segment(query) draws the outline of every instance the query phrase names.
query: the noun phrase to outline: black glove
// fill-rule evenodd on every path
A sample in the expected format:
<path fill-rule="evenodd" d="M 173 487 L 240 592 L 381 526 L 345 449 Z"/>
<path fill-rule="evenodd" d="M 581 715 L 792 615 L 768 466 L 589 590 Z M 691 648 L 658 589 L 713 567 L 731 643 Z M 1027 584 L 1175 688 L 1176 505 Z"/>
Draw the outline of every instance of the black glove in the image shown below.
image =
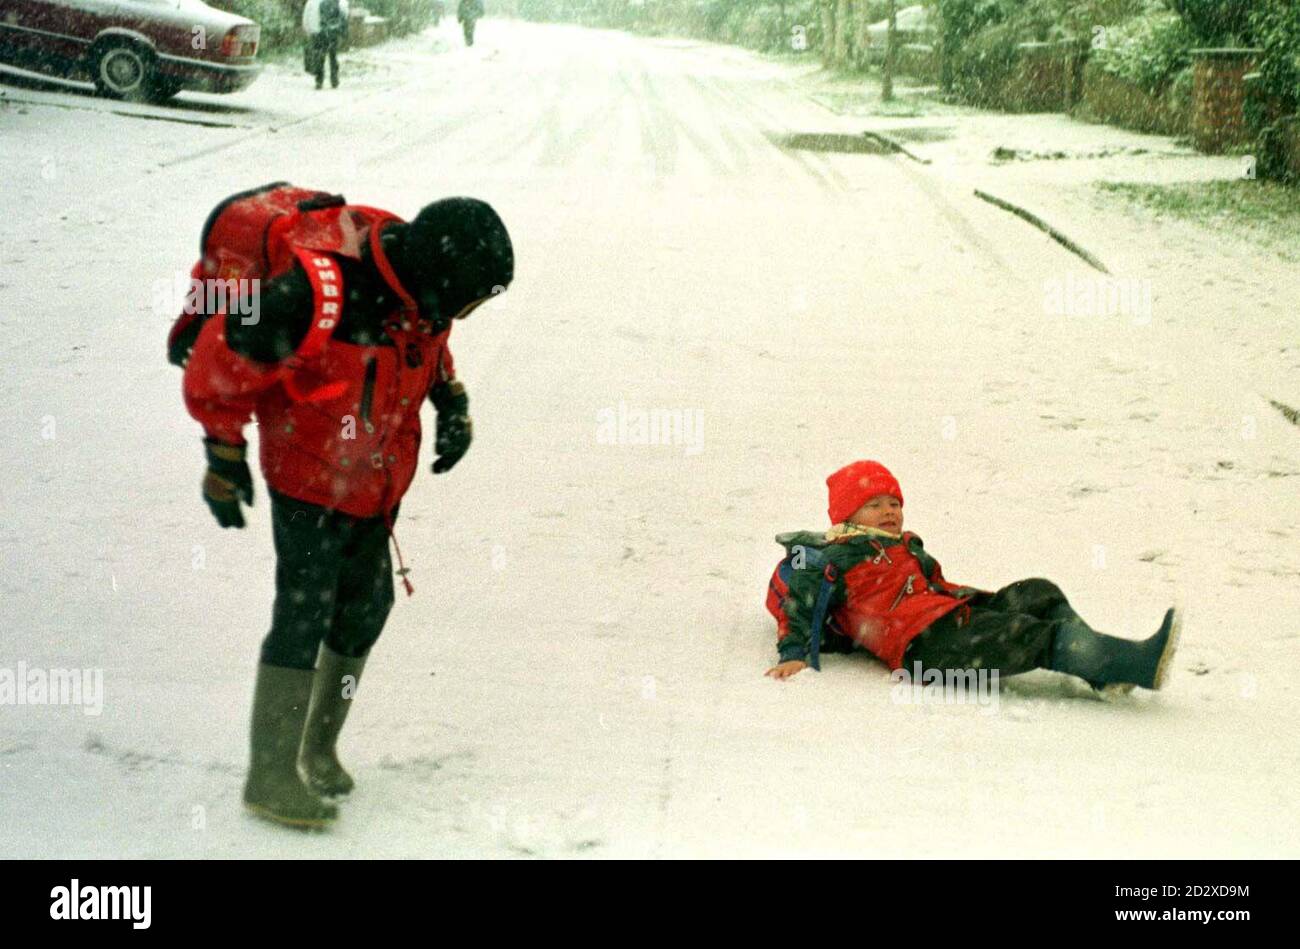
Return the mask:
<path fill-rule="evenodd" d="M 472 423 L 468 413 L 468 397 L 462 384 L 454 379 L 431 388 L 429 396 L 437 411 L 435 450 L 437 457 L 432 467 L 433 473 L 437 474 L 449 471 L 467 452 L 472 440 Z"/>
<path fill-rule="evenodd" d="M 204 441 L 208 462 L 208 468 L 203 481 L 203 497 L 219 524 L 224 528 L 232 527 L 243 528 L 245 523 L 240 506 L 241 501 L 251 506 L 253 502 L 253 484 L 250 470 L 245 460 L 246 446 L 232 445 L 207 437 Z"/>

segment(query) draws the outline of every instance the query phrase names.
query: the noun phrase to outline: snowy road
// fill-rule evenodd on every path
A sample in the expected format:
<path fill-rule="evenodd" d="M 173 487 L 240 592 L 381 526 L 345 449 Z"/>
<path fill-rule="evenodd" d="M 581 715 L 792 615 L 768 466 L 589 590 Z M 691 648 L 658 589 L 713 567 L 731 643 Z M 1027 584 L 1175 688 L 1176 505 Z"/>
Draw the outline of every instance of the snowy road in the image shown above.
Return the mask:
<path fill-rule="evenodd" d="M 331 94 L 286 67 L 270 70 L 246 95 L 139 113 L 212 120 L 208 125 L 129 118 L 88 97 L 8 86 L 0 114 L 4 223 L 0 262 L 0 485 L 0 667 L 103 669 L 102 715 L 71 707 L 0 706 L 0 856 L 707 856 L 793 854 L 957 856 L 1300 856 L 1297 663 L 1300 659 L 1300 433 L 1264 400 L 1298 404 L 1295 313 L 1198 305 L 1196 276 L 1174 261 L 1121 261 L 1125 276 L 1152 281 L 1151 318 L 1045 314 L 1044 283 L 1086 273 L 1074 257 L 956 181 L 895 156 L 786 150 L 783 135 L 859 131 L 802 94 L 799 69 L 724 47 L 488 19 L 475 49 L 459 48 L 449 27 L 364 54 L 368 69 Z M 273 558 L 263 483 L 248 531 L 220 532 L 199 498 L 203 451 L 162 348 L 170 316 L 152 312 L 154 287 L 189 269 L 206 211 L 223 195 L 278 178 L 323 188 L 408 215 L 435 197 L 463 192 L 492 201 L 511 228 L 519 264 L 514 288 L 457 329 L 452 342 L 475 416 L 475 448 L 450 475 L 418 477 L 397 530 L 418 594 L 400 598 L 368 669 L 341 747 L 359 786 L 330 835 L 301 837 L 246 818 L 239 805 L 254 662 L 271 611 Z M 1024 576 L 1049 575 L 1101 630 L 1146 636 L 1178 593 L 1190 608 L 1176 675 L 1166 692 L 1105 704 L 1047 672 L 1005 683 L 997 709 L 894 704 L 884 666 L 854 655 L 779 685 L 761 676 L 775 656 L 773 624 L 761 605 L 779 531 L 825 525 L 824 476 L 859 456 L 884 460 L 903 483 L 908 521 L 953 580 L 991 588 Z M 597 422 L 641 409 L 702 417 L 702 439 L 673 445 L 609 444 Z"/>

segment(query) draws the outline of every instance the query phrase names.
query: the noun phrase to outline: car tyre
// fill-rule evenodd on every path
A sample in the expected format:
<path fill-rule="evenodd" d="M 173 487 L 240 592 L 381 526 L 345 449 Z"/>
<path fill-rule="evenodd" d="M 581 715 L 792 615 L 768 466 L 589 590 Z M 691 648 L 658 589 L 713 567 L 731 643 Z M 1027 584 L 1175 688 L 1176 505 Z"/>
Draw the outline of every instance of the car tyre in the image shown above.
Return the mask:
<path fill-rule="evenodd" d="M 93 58 L 93 79 L 98 94 L 109 98 L 131 101 L 150 101 L 155 99 L 158 85 L 152 53 L 140 45 L 129 41 L 113 41 L 100 46 L 95 52 Z"/>

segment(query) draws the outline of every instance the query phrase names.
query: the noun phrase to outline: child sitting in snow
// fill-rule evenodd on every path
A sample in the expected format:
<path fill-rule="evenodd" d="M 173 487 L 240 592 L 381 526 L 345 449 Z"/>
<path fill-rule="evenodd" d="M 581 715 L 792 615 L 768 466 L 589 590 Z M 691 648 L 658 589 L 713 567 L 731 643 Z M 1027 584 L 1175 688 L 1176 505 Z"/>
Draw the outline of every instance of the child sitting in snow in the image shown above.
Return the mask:
<path fill-rule="evenodd" d="M 1141 641 L 1118 638 L 1095 632 L 1074 612 L 1061 590 L 1048 579 L 1024 579 L 991 593 L 949 583 L 915 534 L 903 531 L 903 497 L 898 482 L 882 464 L 858 460 L 828 477 L 830 530 L 780 535 L 777 539 L 791 552 L 790 571 L 774 574 L 766 604 L 778 621 L 779 662 L 765 674 L 785 680 L 815 662 L 819 640 L 828 652 L 864 647 L 893 669 L 926 670 L 996 669 L 1002 677 L 1044 668 L 1078 676 L 1099 690 L 1160 689 L 1177 642 L 1179 615 L 1168 609 L 1157 633 Z M 824 589 L 830 599 L 818 611 L 817 600 Z M 819 612 L 826 620 L 822 629 L 813 621 Z M 821 561 L 810 569 L 805 560 Z"/>

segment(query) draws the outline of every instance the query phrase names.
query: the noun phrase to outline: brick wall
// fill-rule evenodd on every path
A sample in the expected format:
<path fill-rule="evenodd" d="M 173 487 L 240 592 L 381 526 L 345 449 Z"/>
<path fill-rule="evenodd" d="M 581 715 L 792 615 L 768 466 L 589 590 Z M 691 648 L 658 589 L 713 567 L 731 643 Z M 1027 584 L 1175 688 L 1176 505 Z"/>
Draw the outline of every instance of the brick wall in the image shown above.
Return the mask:
<path fill-rule="evenodd" d="M 1244 75 L 1254 67 L 1253 50 L 1204 49 L 1193 51 L 1194 86 L 1192 116 L 1192 136 L 1196 149 L 1208 153 L 1221 153 L 1251 140 L 1252 136 L 1246 124 L 1243 106 L 1245 98 Z"/>

